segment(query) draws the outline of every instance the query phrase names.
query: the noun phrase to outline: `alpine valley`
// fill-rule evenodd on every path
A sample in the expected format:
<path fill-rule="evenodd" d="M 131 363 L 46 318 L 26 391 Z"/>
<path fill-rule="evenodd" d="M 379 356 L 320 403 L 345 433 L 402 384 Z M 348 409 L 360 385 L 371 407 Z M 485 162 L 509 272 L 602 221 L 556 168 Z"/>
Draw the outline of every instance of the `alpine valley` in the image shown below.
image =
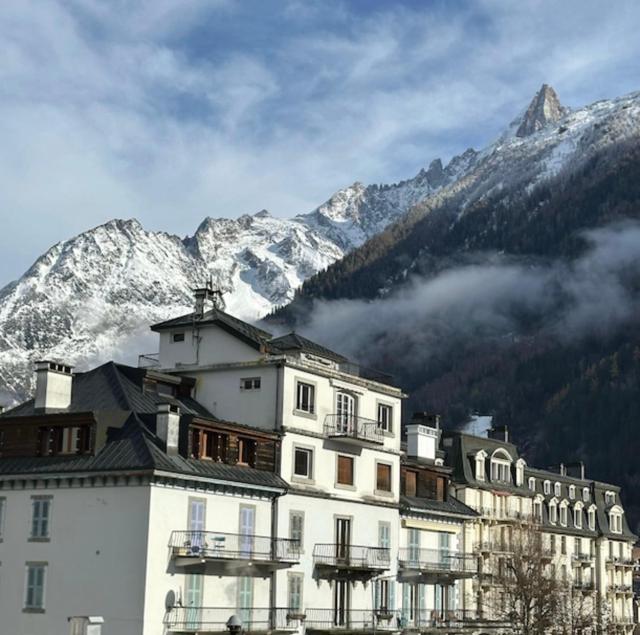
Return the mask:
<path fill-rule="evenodd" d="M 533 464 L 540 458 L 586 459 L 589 475 L 624 485 L 634 522 L 640 519 L 640 494 L 633 498 L 640 472 L 628 473 L 628 466 L 637 464 L 632 436 L 640 414 L 640 321 L 635 296 L 640 278 L 640 245 L 634 247 L 640 208 L 640 92 L 571 110 L 561 104 L 554 90 L 545 84 L 527 107 L 494 142 L 479 152 L 468 148 L 445 165 L 437 158 L 412 179 L 385 186 L 352 184 L 309 213 L 283 220 L 263 211 L 233 220 L 206 218 L 193 235 L 185 238 L 145 230 L 136 220 L 115 220 L 51 247 L 21 278 L 0 290 L 0 388 L 7 403 L 29 392 L 34 358 L 56 358 L 82 367 L 111 358 L 132 362 L 136 354 L 148 352 L 147 324 L 191 311 L 191 289 L 209 278 L 224 294 L 228 312 L 252 321 L 268 315 L 272 331 L 280 321 L 295 324 L 323 344 L 344 350 L 360 361 L 394 374 L 412 395 L 407 411 L 418 405 L 443 414 L 443 425 L 463 425 L 475 411 L 508 426 Z M 598 443 L 604 429 L 612 442 Z M 598 305 L 600 313 L 584 309 Z"/>

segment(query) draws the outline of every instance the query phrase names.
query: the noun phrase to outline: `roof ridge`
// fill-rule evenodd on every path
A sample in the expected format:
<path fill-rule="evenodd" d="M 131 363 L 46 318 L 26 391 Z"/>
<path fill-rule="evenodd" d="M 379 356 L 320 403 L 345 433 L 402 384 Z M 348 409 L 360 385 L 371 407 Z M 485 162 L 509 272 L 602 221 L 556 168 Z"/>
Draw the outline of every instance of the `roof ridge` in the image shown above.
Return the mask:
<path fill-rule="evenodd" d="M 121 402 L 126 406 L 122 409 L 129 410 L 134 410 L 134 409 L 128 397 L 127 392 L 124 387 L 120 375 L 120 371 L 116 366 L 115 362 L 111 361 L 107 363 L 107 364 L 112 373 L 115 380 L 116 388 L 120 391 L 122 399 Z"/>

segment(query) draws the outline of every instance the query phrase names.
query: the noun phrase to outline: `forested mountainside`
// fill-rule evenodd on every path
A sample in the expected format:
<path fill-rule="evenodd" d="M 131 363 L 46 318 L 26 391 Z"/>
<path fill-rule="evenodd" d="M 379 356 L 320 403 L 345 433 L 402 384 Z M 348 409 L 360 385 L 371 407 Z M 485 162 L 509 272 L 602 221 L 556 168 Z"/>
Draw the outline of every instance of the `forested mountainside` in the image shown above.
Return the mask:
<path fill-rule="evenodd" d="M 506 424 L 530 463 L 543 466 L 576 460 L 584 460 L 590 477 L 622 484 L 631 524 L 640 530 L 640 467 L 635 459 L 640 445 L 637 434 L 640 423 L 640 143 L 633 137 L 593 153 L 534 186 L 496 192 L 461 208 L 460 197 L 416 207 L 406 218 L 305 283 L 292 304 L 274 314 L 271 320 L 292 322 L 316 335 L 324 344 L 341 346 L 363 362 L 394 374 L 410 395 L 405 415 L 418 408 L 441 413 L 445 427 L 460 427 L 473 413 L 492 414 L 496 424 Z"/>

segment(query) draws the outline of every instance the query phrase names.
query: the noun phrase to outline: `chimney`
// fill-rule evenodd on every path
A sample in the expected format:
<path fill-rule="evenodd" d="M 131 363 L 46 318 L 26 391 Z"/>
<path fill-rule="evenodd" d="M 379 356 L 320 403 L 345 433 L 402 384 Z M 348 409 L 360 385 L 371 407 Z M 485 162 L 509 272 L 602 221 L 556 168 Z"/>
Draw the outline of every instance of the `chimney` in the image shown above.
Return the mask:
<path fill-rule="evenodd" d="M 36 381 L 35 404 L 35 409 L 64 409 L 70 407 L 71 399 L 73 376 L 72 372 L 73 367 L 69 365 L 50 361 L 38 361 L 35 363 Z"/>
<path fill-rule="evenodd" d="M 581 461 L 576 462 L 572 462 L 565 465 L 565 471 L 566 475 L 571 477 L 578 478 L 585 481 L 585 464 Z"/>
<path fill-rule="evenodd" d="M 487 437 L 493 439 L 501 441 L 509 442 L 508 428 L 505 424 L 501 426 L 495 426 L 488 430 Z"/>
<path fill-rule="evenodd" d="M 407 440 L 407 456 L 435 461 L 440 437 L 439 420 L 439 416 L 423 412 L 416 412 L 412 417 L 410 423 L 406 426 Z"/>
<path fill-rule="evenodd" d="M 167 403 L 158 403 L 156 417 L 156 434 L 165 444 L 167 454 L 174 455 L 178 453 L 180 415 L 180 410 L 178 406 Z"/>

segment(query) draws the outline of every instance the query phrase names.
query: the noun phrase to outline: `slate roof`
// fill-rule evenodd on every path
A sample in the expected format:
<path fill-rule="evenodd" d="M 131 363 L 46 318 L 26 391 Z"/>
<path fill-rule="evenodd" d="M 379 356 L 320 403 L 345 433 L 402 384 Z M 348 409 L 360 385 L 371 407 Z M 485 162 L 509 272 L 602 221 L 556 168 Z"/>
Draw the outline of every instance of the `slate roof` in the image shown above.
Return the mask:
<path fill-rule="evenodd" d="M 453 496 L 449 496 L 446 501 L 440 501 L 419 497 L 401 496 L 400 501 L 401 508 L 416 510 L 422 510 L 427 513 L 432 512 L 443 514 L 453 514 L 473 518 L 480 516 L 477 512 L 466 505 Z"/>
<path fill-rule="evenodd" d="M 180 407 L 182 413 L 197 415 L 213 418 L 212 414 L 194 399 L 188 398 L 174 398 L 168 395 L 143 390 L 143 381 L 149 373 L 153 373 L 154 377 L 162 377 L 157 372 L 128 366 L 112 362 L 108 362 L 90 371 L 75 374 L 72 386 L 71 405 L 65 409 L 48 410 L 36 409 L 32 399 L 2 413 L 0 418 L 37 415 L 53 413 L 69 413 L 122 410 L 126 411 L 156 413 L 158 403 L 171 403 Z"/>
<path fill-rule="evenodd" d="M 270 348 L 280 352 L 284 352 L 292 350 L 296 350 L 326 358 L 341 363 L 349 362 L 347 358 L 296 333 L 290 333 L 270 340 L 268 344 Z"/>

